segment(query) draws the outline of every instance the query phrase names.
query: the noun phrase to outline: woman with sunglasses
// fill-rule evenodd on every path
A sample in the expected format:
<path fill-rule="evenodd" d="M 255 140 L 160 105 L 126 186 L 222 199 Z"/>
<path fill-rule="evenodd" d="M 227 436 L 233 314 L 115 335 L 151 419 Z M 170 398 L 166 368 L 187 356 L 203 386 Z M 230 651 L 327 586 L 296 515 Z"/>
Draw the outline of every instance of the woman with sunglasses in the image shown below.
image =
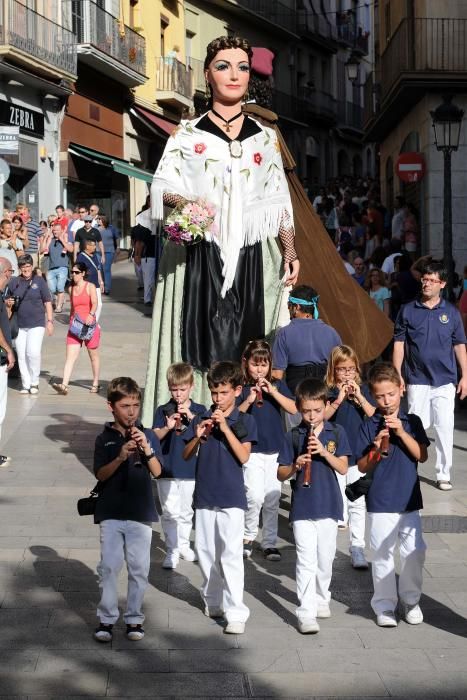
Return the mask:
<path fill-rule="evenodd" d="M 69 329 L 66 340 L 66 357 L 62 382 L 51 384 L 57 393 L 64 395 L 68 394 L 69 382 L 74 365 L 79 355 L 81 348 L 84 342 L 88 352 L 91 364 L 93 379 L 90 393 L 98 393 L 100 388 L 99 381 L 100 360 L 98 350 L 100 343 L 100 327 L 98 324 L 90 340 L 82 340 L 73 335 Z M 70 328 L 76 314 L 82 319 L 85 324 L 90 325 L 94 324 L 98 302 L 95 284 L 86 281 L 87 268 L 83 262 L 77 262 L 72 265 L 72 280 L 70 291 L 71 312 L 70 317 Z"/>

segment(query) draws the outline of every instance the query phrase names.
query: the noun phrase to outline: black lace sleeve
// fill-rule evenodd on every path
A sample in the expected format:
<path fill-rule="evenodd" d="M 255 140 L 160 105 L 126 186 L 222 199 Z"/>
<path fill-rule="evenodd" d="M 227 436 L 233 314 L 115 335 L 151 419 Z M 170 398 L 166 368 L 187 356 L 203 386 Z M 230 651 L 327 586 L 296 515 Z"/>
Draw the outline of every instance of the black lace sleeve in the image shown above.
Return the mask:
<path fill-rule="evenodd" d="M 283 259 L 284 263 L 291 263 L 298 258 L 295 248 L 295 232 L 289 214 L 284 210 L 283 216 L 279 231 L 279 237 L 283 250 Z"/>

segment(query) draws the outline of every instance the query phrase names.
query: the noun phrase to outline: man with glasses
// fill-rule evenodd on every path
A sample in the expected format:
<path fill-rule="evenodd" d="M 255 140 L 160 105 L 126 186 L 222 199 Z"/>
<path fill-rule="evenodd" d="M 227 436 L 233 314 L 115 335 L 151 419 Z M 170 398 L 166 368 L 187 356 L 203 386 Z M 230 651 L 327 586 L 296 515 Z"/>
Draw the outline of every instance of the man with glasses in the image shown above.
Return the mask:
<path fill-rule="evenodd" d="M 0 257 L 0 438 L 2 425 L 6 414 L 7 398 L 8 371 L 14 367 L 15 359 L 11 344 L 11 338 L 9 320 L 3 298 L 3 293 L 13 273 L 13 269 L 10 260 L 4 257 Z M 0 455 L 0 467 L 7 466 L 11 459 L 4 455 Z"/>
<path fill-rule="evenodd" d="M 422 291 L 419 299 L 402 306 L 396 319 L 394 341 L 393 362 L 407 388 L 408 412 L 419 416 L 425 429 L 433 426 L 435 435 L 437 487 L 445 492 L 452 489 L 450 478 L 452 462 L 454 419 L 454 406 L 456 390 L 462 400 L 467 396 L 467 357 L 465 345 L 466 341 L 462 320 L 458 310 L 450 303 L 442 298 L 441 293 L 447 283 L 447 271 L 442 262 L 431 262 L 424 267 L 421 278 Z M 459 382 L 456 359 L 460 372 Z"/>

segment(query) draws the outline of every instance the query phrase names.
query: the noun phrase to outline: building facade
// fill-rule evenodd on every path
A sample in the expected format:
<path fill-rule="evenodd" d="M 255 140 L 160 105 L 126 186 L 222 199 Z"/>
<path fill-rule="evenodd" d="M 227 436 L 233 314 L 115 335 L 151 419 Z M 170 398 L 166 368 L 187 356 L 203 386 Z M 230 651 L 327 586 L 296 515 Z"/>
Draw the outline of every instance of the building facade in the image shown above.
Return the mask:
<path fill-rule="evenodd" d="M 465 48 L 467 36 L 467 3 L 450 0 L 442 3 L 431 0 L 381 0 L 375 10 L 375 73 L 368 79 L 365 89 L 365 138 L 379 143 L 382 198 L 391 208 L 395 195 L 404 194 L 420 213 L 420 251 L 442 257 L 443 217 L 443 155 L 436 150 L 430 112 L 440 104 L 445 93 L 453 94 L 456 105 L 467 111 L 467 64 L 465 58 Z M 452 189 L 453 247 L 458 271 L 467 261 L 467 194 L 467 133 L 463 125 L 458 153 L 452 153 Z M 409 183 L 401 182 L 397 174 L 397 160 L 400 153 L 422 153 L 426 167 L 426 177 Z"/>
<path fill-rule="evenodd" d="M 72 93 L 77 74 L 77 65 L 75 39 L 73 33 L 62 24 L 58 4 L 40 0 L 32 7 L 30 2 L 15 0 L 4 0 L 0 5 L 0 126 L 19 126 L 19 145 L 17 153 L 3 156 L 10 166 L 10 177 L 3 187 L 4 206 L 13 211 L 17 203 L 25 203 L 36 220 L 47 217 L 54 209 L 61 196 L 59 173 L 60 133 L 64 110 L 67 99 Z"/>

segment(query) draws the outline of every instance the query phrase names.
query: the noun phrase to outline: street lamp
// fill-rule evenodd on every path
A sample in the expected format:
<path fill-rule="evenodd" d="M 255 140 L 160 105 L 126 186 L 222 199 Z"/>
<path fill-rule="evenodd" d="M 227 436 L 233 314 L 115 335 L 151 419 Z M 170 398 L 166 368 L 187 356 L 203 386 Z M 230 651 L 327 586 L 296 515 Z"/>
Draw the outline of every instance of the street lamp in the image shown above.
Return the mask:
<path fill-rule="evenodd" d="M 347 75 L 348 80 L 355 85 L 357 83 L 359 76 L 359 72 L 360 60 L 357 54 L 352 50 L 351 54 L 345 64 L 345 68 Z"/>
<path fill-rule="evenodd" d="M 458 150 L 462 122 L 464 111 L 452 103 L 452 95 L 444 95 L 442 104 L 430 112 L 434 131 L 436 150 L 443 152 L 444 160 L 444 196 L 443 219 L 443 256 L 448 275 L 447 284 L 447 298 L 452 301 L 454 269 L 452 250 L 452 197 L 451 174 L 451 153 Z"/>

